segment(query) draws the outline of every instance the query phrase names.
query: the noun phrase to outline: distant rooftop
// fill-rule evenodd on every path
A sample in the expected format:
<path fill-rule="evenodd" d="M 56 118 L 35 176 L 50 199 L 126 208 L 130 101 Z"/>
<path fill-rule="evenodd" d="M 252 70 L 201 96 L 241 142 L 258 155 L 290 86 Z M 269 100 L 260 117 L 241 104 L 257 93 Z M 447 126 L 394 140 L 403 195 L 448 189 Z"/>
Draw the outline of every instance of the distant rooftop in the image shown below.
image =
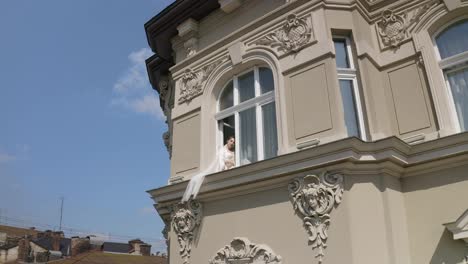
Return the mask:
<path fill-rule="evenodd" d="M 0 225 L 0 233 L 5 233 L 10 237 L 23 237 L 26 235 L 36 236 L 39 232 L 38 230 L 29 228 L 24 228 L 14 227 L 10 226 Z"/>
<path fill-rule="evenodd" d="M 132 248 L 130 244 L 126 243 L 109 242 L 105 242 L 104 241 L 102 250 L 105 252 L 120 253 L 129 253 Z"/>
<path fill-rule="evenodd" d="M 69 259 L 57 261 L 52 262 L 55 264 L 117 264 L 167 264 L 167 259 L 159 256 L 142 256 L 122 254 L 116 254 L 97 252 L 88 252 Z"/>

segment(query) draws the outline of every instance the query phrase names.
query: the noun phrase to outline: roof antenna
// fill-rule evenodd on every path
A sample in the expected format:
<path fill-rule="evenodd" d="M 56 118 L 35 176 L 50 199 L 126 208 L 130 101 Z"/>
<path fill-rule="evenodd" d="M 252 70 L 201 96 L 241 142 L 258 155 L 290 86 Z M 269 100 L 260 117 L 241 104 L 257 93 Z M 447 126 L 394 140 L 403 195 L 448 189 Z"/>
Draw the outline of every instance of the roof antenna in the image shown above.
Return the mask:
<path fill-rule="evenodd" d="M 62 195 L 60 198 L 61 202 L 60 213 L 60 218 L 59 231 L 62 231 L 62 226 L 63 210 L 64 198 Z"/>

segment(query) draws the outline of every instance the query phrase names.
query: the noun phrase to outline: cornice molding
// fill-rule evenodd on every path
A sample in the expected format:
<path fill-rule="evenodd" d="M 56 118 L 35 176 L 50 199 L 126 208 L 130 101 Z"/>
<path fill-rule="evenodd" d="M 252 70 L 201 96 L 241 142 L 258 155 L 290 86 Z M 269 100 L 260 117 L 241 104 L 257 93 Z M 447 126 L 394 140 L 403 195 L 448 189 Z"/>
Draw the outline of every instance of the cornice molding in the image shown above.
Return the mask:
<path fill-rule="evenodd" d="M 356 138 L 350 138 L 287 154 L 278 157 L 225 171 L 207 175 L 199 195 L 199 199 L 215 199 L 225 196 L 229 193 L 234 193 L 256 191 L 260 189 L 269 189 L 287 185 L 290 180 L 298 173 L 311 172 L 324 169 L 328 171 L 339 172 L 344 175 L 356 174 L 363 175 L 387 174 L 396 177 L 407 177 L 468 164 L 468 132 L 414 145 L 410 145 L 398 138 L 392 137 L 373 142 L 364 142 Z M 159 214 L 169 213 L 163 208 L 166 203 L 173 203 L 180 200 L 189 181 L 179 183 L 147 191 L 158 205 Z"/>
<path fill-rule="evenodd" d="M 327 0 L 294 0 L 262 16 L 241 28 L 206 47 L 200 50 L 191 57 L 186 58 L 169 69 L 175 78 L 181 75 L 185 69 L 197 67 L 198 65 L 222 52 L 227 52 L 223 50 L 231 44 L 238 41 L 242 42 L 248 46 L 255 42 L 259 37 L 279 29 L 288 15 L 295 14 L 299 17 L 302 17 L 317 9 L 321 8 L 333 10 L 357 10 L 368 23 L 372 25 L 382 19 L 382 14 L 383 10 L 388 9 L 392 10 L 394 14 L 399 14 L 408 10 L 414 10 L 423 4 L 434 0 L 420 1 L 399 0 L 401 1 L 388 0 L 376 1 L 358 0 L 345 3 Z M 314 43 L 313 38 L 311 38 L 310 43 Z"/>

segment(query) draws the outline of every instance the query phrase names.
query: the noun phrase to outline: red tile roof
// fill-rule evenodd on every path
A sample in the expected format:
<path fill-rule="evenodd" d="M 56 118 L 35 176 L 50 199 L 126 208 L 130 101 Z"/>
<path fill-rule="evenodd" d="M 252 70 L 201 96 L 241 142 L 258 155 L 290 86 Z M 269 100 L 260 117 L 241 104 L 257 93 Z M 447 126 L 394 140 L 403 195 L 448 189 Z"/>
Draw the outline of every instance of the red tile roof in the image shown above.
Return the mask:
<path fill-rule="evenodd" d="M 143 256 L 124 254 L 116 254 L 99 252 L 95 251 L 96 252 L 90 252 L 84 253 L 72 258 L 53 262 L 55 264 L 130 264 L 167 264 L 167 259 L 162 257 L 156 256 Z"/>

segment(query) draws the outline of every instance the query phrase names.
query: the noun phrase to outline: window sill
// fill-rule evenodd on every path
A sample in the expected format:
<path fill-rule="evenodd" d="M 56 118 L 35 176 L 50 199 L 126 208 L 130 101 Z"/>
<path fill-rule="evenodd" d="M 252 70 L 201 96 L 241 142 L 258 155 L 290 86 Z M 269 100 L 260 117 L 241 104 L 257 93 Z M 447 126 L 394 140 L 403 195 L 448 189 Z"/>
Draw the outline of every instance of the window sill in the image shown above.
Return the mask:
<path fill-rule="evenodd" d="M 468 164 L 468 132 L 430 141 L 415 145 L 411 145 L 396 137 L 391 137 L 372 142 L 364 142 L 356 138 L 349 138 L 329 143 L 262 161 L 220 172 L 207 175 L 199 193 L 198 199 L 206 201 L 219 199 L 241 194 L 282 187 L 286 186 L 290 180 L 298 174 L 310 173 L 316 170 L 324 170 L 341 172 L 345 174 L 378 174 L 385 173 L 397 177 L 407 177 L 427 172 Z M 159 207 L 180 201 L 189 181 L 183 182 L 147 191 Z"/>

